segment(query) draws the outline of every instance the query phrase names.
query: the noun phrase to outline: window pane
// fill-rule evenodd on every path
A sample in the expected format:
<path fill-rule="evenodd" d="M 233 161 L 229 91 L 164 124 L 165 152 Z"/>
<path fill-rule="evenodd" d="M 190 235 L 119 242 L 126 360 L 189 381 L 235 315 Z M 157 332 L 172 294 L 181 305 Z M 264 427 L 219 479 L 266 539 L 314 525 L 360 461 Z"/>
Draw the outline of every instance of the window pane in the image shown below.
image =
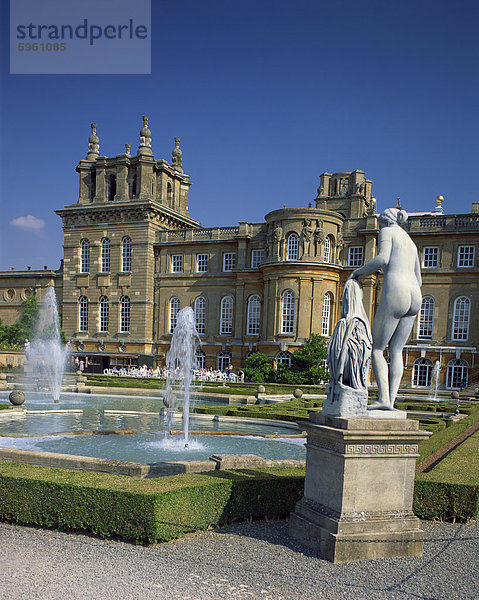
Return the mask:
<path fill-rule="evenodd" d="M 455 301 L 454 306 L 452 333 L 452 340 L 468 340 L 468 334 L 470 310 L 470 300 L 465 297 L 460 297 Z"/>
<path fill-rule="evenodd" d="M 132 255 L 131 244 L 131 240 L 129 237 L 125 237 L 122 242 L 122 272 L 131 272 L 131 259 Z"/>
<path fill-rule="evenodd" d="M 234 253 L 225 253 L 223 256 L 223 271 L 231 271 L 235 268 L 236 258 L 236 254 Z"/>
<path fill-rule="evenodd" d="M 330 262 L 331 248 L 331 240 L 329 236 L 328 235 L 325 239 L 324 244 L 323 258 L 323 262 L 328 263 Z"/>
<path fill-rule="evenodd" d="M 434 315 L 435 303 L 433 298 L 429 297 L 423 297 L 419 318 L 419 323 L 418 338 L 423 339 L 431 339 L 433 334 L 433 327 Z"/>
<path fill-rule="evenodd" d="M 282 325 L 281 332 L 284 334 L 290 334 L 294 333 L 295 311 L 295 294 L 290 290 L 288 290 L 283 293 L 282 304 Z"/>
<path fill-rule="evenodd" d="M 298 260 L 299 239 L 297 234 L 292 234 L 288 237 L 287 252 L 287 260 Z"/>
<path fill-rule="evenodd" d="M 100 297 L 100 324 L 99 331 L 103 333 L 104 332 L 108 332 L 109 324 L 109 302 L 107 297 Z"/>
<path fill-rule="evenodd" d="M 107 238 L 103 238 L 101 245 L 101 272 L 106 273 L 110 273 L 110 240 Z"/>
<path fill-rule="evenodd" d="M 250 297 L 248 301 L 247 316 L 247 335 L 259 335 L 260 325 L 260 312 L 261 308 L 259 296 L 254 296 Z"/>
<path fill-rule="evenodd" d="M 221 300 L 220 317 L 220 334 L 225 335 L 231 335 L 233 330 L 233 301 L 231 297 L 226 297 Z"/>
<path fill-rule="evenodd" d="M 475 250 L 474 246 L 460 246 L 458 250 L 458 260 L 457 267 L 474 267 L 474 258 Z"/>
<path fill-rule="evenodd" d="M 204 334 L 206 330 L 205 324 L 206 318 L 206 309 L 205 311 L 206 304 L 205 300 L 202 296 L 196 299 L 194 307 L 195 319 L 195 326 L 198 334 Z"/>
<path fill-rule="evenodd" d="M 169 326 L 169 334 L 173 333 L 177 323 L 177 316 L 180 309 L 180 300 L 175 297 L 170 300 Z"/>
<path fill-rule="evenodd" d="M 208 268 L 208 254 L 197 254 L 197 269 L 196 267 L 197 272 L 207 272 Z"/>
<path fill-rule="evenodd" d="M 331 301 L 331 293 L 326 293 L 323 300 L 322 310 L 321 331 L 321 335 L 325 336 L 329 336 L 330 313 Z"/>
<path fill-rule="evenodd" d="M 262 264 L 264 263 L 265 250 L 252 250 L 251 259 L 251 268 L 257 268 Z"/>
<path fill-rule="evenodd" d="M 171 260 L 171 268 L 172 272 L 182 272 L 183 270 L 183 255 L 172 255 Z"/>
<path fill-rule="evenodd" d="M 348 250 L 348 266 L 355 267 L 361 266 L 363 263 L 363 247 L 350 247 Z"/>
<path fill-rule="evenodd" d="M 130 329 L 130 299 L 127 297 L 122 297 L 120 301 L 120 332 L 125 333 L 129 333 Z"/>
<path fill-rule="evenodd" d="M 83 296 L 79 298 L 79 332 L 88 332 L 88 299 Z"/>
<path fill-rule="evenodd" d="M 423 268 L 432 268 L 438 266 L 438 247 L 425 247 L 423 250 Z"/>
<path fill-rule="evenodd" d="M 87 239 L 83 239 L 81 242 L 80 266 L 80 273 L 89 273 L 90 265 L 90 259 L 89 242 Z"/>

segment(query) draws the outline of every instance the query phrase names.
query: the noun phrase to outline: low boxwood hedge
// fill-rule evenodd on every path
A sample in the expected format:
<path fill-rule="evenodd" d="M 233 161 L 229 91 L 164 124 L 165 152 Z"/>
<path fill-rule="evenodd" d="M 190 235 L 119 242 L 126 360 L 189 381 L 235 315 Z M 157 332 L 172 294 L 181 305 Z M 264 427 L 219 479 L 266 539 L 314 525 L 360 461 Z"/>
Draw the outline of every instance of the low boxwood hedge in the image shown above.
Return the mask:
<path fill-rule="evenodd" d="M 140 479 L 5 462 L 0 464 L 0 518 L 21 524 L 53 527 L 60 530 L 87 531 L 102 537 L 116 537 L 138 543 L 151 543 L 170 540 L 189 532 L 250 517 L 286 516 L 303 495 L 304 469 L 298 468 L 283 469 L 267 468 L 235 472 L 221 471 L 202 474 L 185 474 L 154 479 Z"/>
<path fill-rule="evenodd" d="M 426 480 L 423 473 L 416 475 L 413 503 L 413 511 L 420 519 L 433 520 L 458 521 L 463 522 L 479 517 L 479 485 L 453 483 L 444 481 Z"/>

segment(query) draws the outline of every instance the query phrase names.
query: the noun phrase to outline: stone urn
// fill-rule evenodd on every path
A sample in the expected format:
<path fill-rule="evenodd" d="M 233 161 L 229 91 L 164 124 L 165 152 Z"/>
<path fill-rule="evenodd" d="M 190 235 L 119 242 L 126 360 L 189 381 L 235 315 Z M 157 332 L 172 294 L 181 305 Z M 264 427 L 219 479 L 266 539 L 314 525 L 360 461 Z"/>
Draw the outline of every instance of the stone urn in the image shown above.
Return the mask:
<path fill-rule="evenodd" d="M 19 390 L 13 390 L 9 395 L 9 400 L 11 404 L 15 406 L 19 406 L 23 404 L 25 401 L 25 395 L 23 391 Z"/>

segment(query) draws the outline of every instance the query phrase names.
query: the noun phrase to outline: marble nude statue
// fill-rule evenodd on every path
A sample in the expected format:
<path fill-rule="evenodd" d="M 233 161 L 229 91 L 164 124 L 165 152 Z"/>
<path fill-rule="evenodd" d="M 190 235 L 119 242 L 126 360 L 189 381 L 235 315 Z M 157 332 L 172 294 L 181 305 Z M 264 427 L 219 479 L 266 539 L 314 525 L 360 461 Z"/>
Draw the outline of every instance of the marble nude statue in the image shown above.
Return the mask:
<path fill-rule="evenodd" d="M 380 227 L 377 256 L 353 272 L 349 278 L 353 279 L 382 270 L 383 278 L 381 298 L 372 327 L 373 346 L 372 351 L 372 366 L 378 389 L 378 401 L 367 407 L 371 409 L 394 410 L 394 404 L 404 369 L 402 351 L 411 331 L 417 314 L 421 307 L 421 275 L 416 246 L 407 233 L 401 226 L 407 222 L 407 212 L 397 208 L 388 208 L 378 216 L 378 222 Z M 389 345 L 389 368 L 384 355 L 385 347 Z"/>

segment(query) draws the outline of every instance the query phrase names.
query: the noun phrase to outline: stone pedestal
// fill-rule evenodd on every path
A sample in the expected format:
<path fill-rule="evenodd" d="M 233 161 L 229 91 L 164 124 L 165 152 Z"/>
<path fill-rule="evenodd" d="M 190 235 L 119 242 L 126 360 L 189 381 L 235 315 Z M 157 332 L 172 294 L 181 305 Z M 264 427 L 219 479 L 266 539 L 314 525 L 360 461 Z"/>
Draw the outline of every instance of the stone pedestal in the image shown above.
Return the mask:
<path fill-rule="evenodd" d="M 431 434 L 419 430 L 417 421 L 406 419 L 406 414 L 399 411 L 374 411 L 379 417 L 339 417 L 317 414 L 311 416 L 311 421 L 300 424 L 308 433 L 304 498 L 298 502 L 290 520 L 290 535 L 316 551 L 323 558 L 335 563 L 399 556 L 421 556 L 423 548 L 423 533 L 419 528 L 419 521 L 412 512 L 414 482 L 418 443 Z"/>

